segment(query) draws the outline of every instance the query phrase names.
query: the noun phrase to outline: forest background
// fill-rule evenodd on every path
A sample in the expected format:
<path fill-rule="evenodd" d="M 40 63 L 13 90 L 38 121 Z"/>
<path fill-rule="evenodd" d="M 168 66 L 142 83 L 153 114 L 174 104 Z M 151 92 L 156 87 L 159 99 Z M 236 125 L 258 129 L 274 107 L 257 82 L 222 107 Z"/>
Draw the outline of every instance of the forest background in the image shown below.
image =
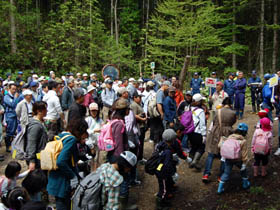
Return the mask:
<path fill-rule="evenodd" d="M 279 26 L 279 0 L 1 0 L 0 5 L 0 74 L 4 75 L 8 72 L 14 73 L 20 70 L 27 74 L 32 70 L 39 74 L 47 75 L 52 70 L 60 74 L 68 72 L 94 72 L 100 75 L 102 67 L 107 63 L 116 64 L 119 68 L 122 76 L 133 76 L 137 78 L 141 75 L 149 78 L 151 74 L 150 62 L 156 62 L 155 72 L 168 76 L 179 75 L 186 55 L 191 55 L 188 79 L 194 71 L 201 72 L 203 76 L 208 76 L 211 71 L 216 71 L 219 77 L 224 77 L 228 72 L 242 70 L 248 75 L 253 69 L 257 70 L 259 75 L 280 70 L 280 60 L 278 54 Z"/>

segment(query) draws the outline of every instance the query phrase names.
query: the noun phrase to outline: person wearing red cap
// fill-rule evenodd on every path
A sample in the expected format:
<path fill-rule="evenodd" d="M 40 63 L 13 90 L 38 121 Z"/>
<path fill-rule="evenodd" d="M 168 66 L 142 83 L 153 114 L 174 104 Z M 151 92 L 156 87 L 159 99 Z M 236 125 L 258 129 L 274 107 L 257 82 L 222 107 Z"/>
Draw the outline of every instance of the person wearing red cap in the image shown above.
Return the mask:
<path fill-rule="evenodd" d="M 221 105 L 224 99 L 228 97 L 228 95 L 223 89 L 224 84 L 220 81 L 216 83 L 216 90 L 213 95 L 211 99 L 213 104 L 213 110 L 216 111 L 216 107 L 219 105 Z"/>
<path fill-rule="evenodd" d="M 267 175 L 266 169 L 268 162 L 268 158 L 272 148 L 272 139 L 273 141 L 272 128 L 271 123 L 269 118 L 265 117 L 260 120 L 260 125 L 261 127 L 256 129 L 253 136 L 251 150 L 254 155 L 255 162 L 253 167 L 254 169 L 254 177 L 258 177 L 258 170 L 260 166 L 260 164 L 262 164 L 261 171 L 261 176 L 264 176 L 263 177 Z"/>

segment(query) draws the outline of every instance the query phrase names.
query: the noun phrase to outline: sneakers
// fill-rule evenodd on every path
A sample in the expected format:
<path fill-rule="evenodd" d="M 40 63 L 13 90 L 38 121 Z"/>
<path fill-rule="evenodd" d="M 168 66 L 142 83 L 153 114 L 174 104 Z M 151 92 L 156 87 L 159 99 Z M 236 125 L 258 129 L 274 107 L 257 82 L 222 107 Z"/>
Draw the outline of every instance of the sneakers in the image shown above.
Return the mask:
<path fill-rule="evenodd" d="M 274 155 L 279 156 L 280 154 L 280 148 L 278 148 L 276 152 L 275 151 Z"/>
<path fill-rule="evenodd" d="M 209 176 L 210 175 L 206 174 L 202 177 L 202 182 L 204 183 L 208 183 L 209 181 Z"/>

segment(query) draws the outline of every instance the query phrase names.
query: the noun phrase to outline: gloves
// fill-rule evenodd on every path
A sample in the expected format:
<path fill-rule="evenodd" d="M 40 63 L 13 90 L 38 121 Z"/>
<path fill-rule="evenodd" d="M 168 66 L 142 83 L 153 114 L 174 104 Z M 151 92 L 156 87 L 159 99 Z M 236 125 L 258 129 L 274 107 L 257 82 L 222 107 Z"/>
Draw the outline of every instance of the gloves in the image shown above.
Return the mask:
<path fill-rule="evenodd" d="M 273 98 L 271 98 L 271 103 L 275 103 L 275 99 Z"/>
<path fill-rule="evenodd" d="M 206 142 L 206 136 L 203 136 L 203 144 L 207 143 Z"/>
<path fill-rule="evenodd" d="M 246 169 L 246 164 L 242 164 L 242 166 L 240 170 L 243 171 Z"/>

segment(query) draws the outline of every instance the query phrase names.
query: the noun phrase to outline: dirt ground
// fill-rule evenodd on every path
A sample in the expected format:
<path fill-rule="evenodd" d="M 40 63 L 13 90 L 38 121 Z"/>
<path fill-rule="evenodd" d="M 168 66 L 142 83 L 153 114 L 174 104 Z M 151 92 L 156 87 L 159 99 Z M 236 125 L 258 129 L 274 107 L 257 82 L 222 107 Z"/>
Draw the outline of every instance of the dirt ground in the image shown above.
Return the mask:
<path fill-rule="evenodd" d="M 203 167 L 201 172 L 196 172 L 195 169 L 190 169 L 185 161 L 181 161 L 177 171 L 179 175 L 179 179 L 177 183 L 178 189 L 171 201 L 172 205 L 171 210 L 182 210 L 186 209 L 193 210 L 240 209 L 248 209 L 252 210 L 263 209 L 269 210 L 280 209 L 280 202 L 279 197 L 280 187 L 280 177 L 279 179 L 280 170 L 278 164 L 280 157 L 274 157 L 271 154 L 267 177 L 263 178 L 253 178 L 252 173 L 252 165 L 246 166 L 250 177 L 251 187 L 249 190 L 243 190 L 241 186 L 241 180 L 238 169 L 234 168 L 231 179 L 225 188 L 225 192 L 222 196 L 216 193 L 218 184 L 217 180 L 217 176 L 219 169 L 219 160 L 215 160 L 213 165 L 211 181 L 208 185 L 201 182 Z M 141 186 L 131 188 L 130 193 L 130 201 L 138 204 L 140 210 L 151 210 L 155 209 L 155 195 L 158 189 L 157 179 L 153 176 L 149 175 L 144 172 L 144 166 L 140 165 L 139 168 L 139 178 L 142 182 Z M 241 121 L 249 124 L 249 131 L 247 137 L 248 145 L 250 145 L 255 126 L 258 120 L 258 116 L 256 115 L 250 114 L 250 107 L 247 105 L 244 119 Z M 3 175 L 6 164 L 11 160 L 11 155 L 4 152 L 4 147 L 0 147 L 0 154 L 5 154 L 5 161 L 0 162 L 0 171 Z M 274 127 L 274 145 L 273 152 L 277 149 L 278 139 L 278 122 L 274 122 Z M 151 156 L 152 150 L 152 145 L 148 140 L 145 144 L 145 158 L 147 159 Z M 205 153 L 201 161 L 202 165 L 204 165 L 207 154 Z M 22 161 L 23 170 L 26 169 L 26 164 Z M 249 152 L 250 159 L 253 155 Z M 239 120 L 235 126 L 240 122 Z"/>

